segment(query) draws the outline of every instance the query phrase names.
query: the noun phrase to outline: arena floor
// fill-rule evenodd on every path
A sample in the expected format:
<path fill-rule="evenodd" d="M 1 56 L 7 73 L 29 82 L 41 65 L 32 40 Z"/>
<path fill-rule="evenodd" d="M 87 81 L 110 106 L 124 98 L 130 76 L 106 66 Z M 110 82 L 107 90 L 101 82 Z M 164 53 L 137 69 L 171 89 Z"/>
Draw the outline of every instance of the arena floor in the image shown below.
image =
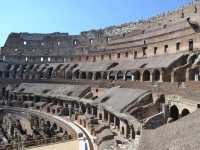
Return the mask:
<path fill-rule="evenodd" d="M 72 141 L 63 143 L 56 144 L 45 146 L 33 148 L 28 149 L 31 150 L 79 150 L 79 143 L 77 139 L 76 141 Z"/>

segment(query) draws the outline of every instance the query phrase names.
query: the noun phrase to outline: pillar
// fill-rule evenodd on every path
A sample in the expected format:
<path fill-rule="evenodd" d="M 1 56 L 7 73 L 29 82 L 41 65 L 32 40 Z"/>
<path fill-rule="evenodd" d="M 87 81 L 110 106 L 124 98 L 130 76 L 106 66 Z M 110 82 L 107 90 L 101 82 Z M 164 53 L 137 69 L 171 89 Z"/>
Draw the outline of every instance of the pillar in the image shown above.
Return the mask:
<path fill-rule="evenodd" d="M 107 80 L 109 80 L 109 73 L 107 73 Z"/>
<path fill-rule="evenodd" d="M 114 115 L 114 127 L 116 130 L 117 123 L 116 119 L 117 119 Z"/>
<path fill-rule="evenodd" d="M 81 79 L 81 72 L 79 72 L 78 80 L 79 79 Z"/>
<path fill-rule="evenodd" d="M 190 68 L 187 68 L 186 71 L 186 82 L 189 81 L 189 77 L 190 73 L 189 74 Z"/>
<path fill-rule="evenodd" d="M 95 80 L 95 73 L 93 73 L 92 78 L 92 80 Z"/>
<path fill-rule="evenodd" d="M 114 80 L 117 80 L 117 74 L 115 74 Z"/>
<path fill-rule="evenodd" d="M 160 70 L 160 82 L 163 82 L 163 72 L 164 71 Z"/>
<path fill-rule="evenodd" d="M 79 112 L 83 113 L 81 112 L 83 112 L 81 106 L 81 104 L 79 104 Z"/>
<path fill-rule="evenodd" d="M 143 73 L 144 72 L 140 73 L 141 78 L 140 76 L 140 81 L 143 82 Z"/>
<path fill-rule="evenodd" d="M 126 79 L 126 74 L 124 72 L 123 77 L 124 82 Z"/>
<path fill-rule="evenodd" d="M 91 112 L 93 116 L 95 116 L 94 111 L 94 107 L 91 106 Z"/>
<path fill-rule="evenodd" d="M 86 114 L 89 114 L 89 106 L 86 106 Z"/>
<path fill-rule="evenodd" d="M 108 122 L 110 125 L 111 121 L 111 115 L 109 111 L 108 113 Z"/>
<path fill-rule="evenodd" d="M 133 131 L 132 130 L 132 126 L 130 129 L 130 139 L 132 139 L 132 135 Z"/>
<path fill-rule="evenodd" d="M 174 83 L 175 81 L 174 77 L 175 71 L 172 71 L 171 74 L 171 82 Z"/>
<path fill-rule="evenodd" d="M 150 72 L 150 82 L 153 82 L 153 74 L 154 73 Z"/>

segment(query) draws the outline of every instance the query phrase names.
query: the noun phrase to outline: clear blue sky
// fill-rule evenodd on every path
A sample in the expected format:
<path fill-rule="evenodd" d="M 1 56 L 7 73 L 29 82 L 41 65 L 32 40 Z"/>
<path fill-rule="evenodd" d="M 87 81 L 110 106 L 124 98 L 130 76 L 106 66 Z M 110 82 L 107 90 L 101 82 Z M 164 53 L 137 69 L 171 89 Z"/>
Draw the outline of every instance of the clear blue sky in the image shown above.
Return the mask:
<path fill-rule="evenodd" d="M 7 37 L 10 32 L 32 32 L 36 33 L 61 32 L 68 32 L 71 34 L 77 34 L 82 31 L 86 30 L 95 29 L 106 27 L 111 25 L 115 25 L 136 20 L 141 19 L 174 9 L 186 3 L 190 2 L 190 0 L 1 0 L 0 5 L 0 46 L 4 46 L 3 45 Z"/>

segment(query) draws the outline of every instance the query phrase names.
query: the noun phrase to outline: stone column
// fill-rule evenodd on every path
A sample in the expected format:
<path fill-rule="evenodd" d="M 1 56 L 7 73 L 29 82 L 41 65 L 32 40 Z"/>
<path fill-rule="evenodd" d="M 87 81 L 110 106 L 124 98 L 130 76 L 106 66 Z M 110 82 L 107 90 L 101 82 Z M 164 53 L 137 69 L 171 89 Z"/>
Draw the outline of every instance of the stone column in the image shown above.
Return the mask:
<path fill-rule="evenodd" d="M 116 119 L 117 119 L 114 115 L 114 127 L 116 130 L 117 123 Z"/>
<path fill-rule="evenodd" d="M 86 114 L 89 114 L 89 109 L 87 105 L 86 108 Z"/>
<path fill-rule="evenodd" d="M 94 111 L 94 107 L 91 106 L 91 113 L 94 117 L 95 116 Z"/>
<path fill-rule="evenodd" d="M 132 139 L 132 134 L 133 130 L 132 132 L 132 126 L 130 129 L 130 139 Z"/>
<path fill-rule="evenodd" d="M 124 82 L 126 79 L 126 74 L 124 72 L 123 77 Z"/>
<path fill-rule="evenodd" d="M 86 72 L 86 79 L 84 80 L 89 80 L 89 72 Z"/>
<path fill-rule="evenodd" d="M 92 80 L 95 80 L 95 73 L 93 73 L 92 76 Z"/>
<path fill-rule="evenodd" d="M 128 135 L 128 125 L 126 123 L 125 128 L 125 136 L 127 139 Z"/>
<path fill-rule="evenodd" d="M 111 115 L 109 111 L 108 113 L 108 122 L 110 125 L 111 121 Z"/>
<path fill-rule="evenodd" d="M 189 81 L 189 77 L 190 73 L 188 72 L 190 72 L 190 68 L 187 68 L 186 71 L 186 82 Z"/>
<path fill-rule="evenodd" d="M 107 80 L 109 80 L 109 73 L 107 73 Z"/>
<path fill-rule="evenodd" d="M 160 82 L 163 82 L 163 72 L 164 71 L 160 70 Z"/>
<path fill-rule="evenodd" d="M 141 75 L 140 80 L 142 83 L 143 81 L 143 74 L 144 70 L 141 74 L 140 72 L 140 77 Z"/>
<path fill-rule="evenodd" d="M 68 106 L 69 116 L 71 120 L 72 114 L 72 104 L 69 104 Z"/>
<path fill-rule="evenodd" d="M 175 74 L 173 70 L 171 73 L 171 82 L 174 83 L 175 82 L 174 75 Z"/>
<path fill-rule="evenodd" d="M 102 114 L 102 121 L 105 122 L 106 121 L 105 118 L 105 113 L 103 109 Z"/>
<path fill-rule="evenodd" d="M 83 112 L 81 106 L 81 104 L 79 104 L 79 112 L 82 113 Z"/>
<path fill-rule="evenodd" d="M 114 80 L 117 80 L 117 74 L 115 74 L 115 76 Z"/>
<path fill-rule="evenodd" d="M 150 72 L 150 82 L 153 82 L 153 74 L 154 73 Z"/>

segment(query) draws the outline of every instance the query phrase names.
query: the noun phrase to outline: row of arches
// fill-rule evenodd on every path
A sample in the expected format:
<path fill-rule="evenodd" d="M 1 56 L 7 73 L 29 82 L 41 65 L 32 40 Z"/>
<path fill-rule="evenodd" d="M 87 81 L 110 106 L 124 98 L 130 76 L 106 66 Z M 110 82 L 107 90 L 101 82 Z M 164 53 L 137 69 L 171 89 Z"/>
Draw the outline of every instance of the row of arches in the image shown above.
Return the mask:
<path fill-rule="evenodd" d="M 96 80 L 115 80 L 144 81 L 151 81 L 149 82 L 158 81 L 165 81 L 165 74 L 164 74 L 162 69 L 152 69 L 128 71 L 113 71 L 115 70 L 107 71 L 95 71 L 97 72 L 88 71 L 76 70 L 77 65 L 76 65 L 69 67 L 69 65 L 65 67 L 62 64 L 60 68 L 59 66 L 55 68 L 51 66 L 47 65 L 45 67 L 45 65 L 38 71 L 36 70 L 40 67 L 35 67 L 32 65 L 28 66 L 20 66 L 21 70 L 17 69 L 18 71 L 13 70 L 11 69 L 11 65 L 6 69 L 12 71 L 0 71 L 0 79 L 46 79 L 57 78 L 61 78 L 69 80 L 75 79 Z M 64 69 L 62 68 L 63 66 L 66 70 L 62 70 Z M 58 70 L 61 68 L 62 72 Z M 28 70 L 26 69 L 29 68 Z"/>
<path fill-rule="evenodd" d="M 190 113 L 190 111 L 186 108 L 184 108 L 181 112 L 181 114 L 177 106 L 176 105 L 172 105 L 174 106 L 170 107 L 170 117 L 171 117 L 173 121 L 177 120 L 181 117 L 184 117 Z"/>
<path fill-rule="evenodd" d="M 142 71 L 144 72 L 138 71 L 128 71 L 124 72 L 122 71 L 114 72 L 116 71 L 104 72 L 87 72 L 85 71 L 81 72 L 78 70 L 74 72 L 74 75 L 75 79 L 79 79 L 96 80 L 124 80 L 141 81 L 161 81 L 161 71 L 157 69 L 156 69 L 152 71 L 146 70 Z"/>

